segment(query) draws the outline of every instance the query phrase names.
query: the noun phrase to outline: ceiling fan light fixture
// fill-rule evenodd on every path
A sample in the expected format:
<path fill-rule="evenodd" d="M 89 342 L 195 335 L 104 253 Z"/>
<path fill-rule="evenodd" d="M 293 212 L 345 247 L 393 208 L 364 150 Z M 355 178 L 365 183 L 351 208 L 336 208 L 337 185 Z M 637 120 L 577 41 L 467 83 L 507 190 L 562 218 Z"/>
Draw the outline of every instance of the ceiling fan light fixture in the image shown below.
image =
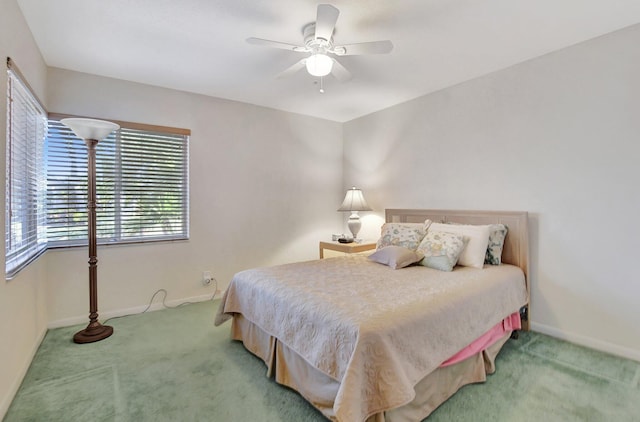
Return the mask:
<path fill-rule="evenodd" d="M 333 60 L 328 56 L 324 54 L 319 53 L 312 55 L 306 59 L 306 68 L 309 74 L 313 76 L 321 77 L 327 75 L 331 72 L 333 64 Z"/>

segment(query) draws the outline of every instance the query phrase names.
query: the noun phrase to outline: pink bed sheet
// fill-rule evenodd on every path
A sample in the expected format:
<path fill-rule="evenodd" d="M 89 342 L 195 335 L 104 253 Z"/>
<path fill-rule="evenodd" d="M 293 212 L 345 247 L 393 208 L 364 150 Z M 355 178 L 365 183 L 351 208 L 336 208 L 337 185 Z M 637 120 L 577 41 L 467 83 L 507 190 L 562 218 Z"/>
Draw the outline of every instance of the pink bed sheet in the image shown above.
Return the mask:
<path fill-rule="evenodd" d="M 521 321 L 519 313 L 515 312 L 498 323 L 490 330 L 441 364 L 440 367 L 444 367 L 458 363 L 479 352 L 484 350 L 503 337 L 508 332 L 521 329 Z"/>

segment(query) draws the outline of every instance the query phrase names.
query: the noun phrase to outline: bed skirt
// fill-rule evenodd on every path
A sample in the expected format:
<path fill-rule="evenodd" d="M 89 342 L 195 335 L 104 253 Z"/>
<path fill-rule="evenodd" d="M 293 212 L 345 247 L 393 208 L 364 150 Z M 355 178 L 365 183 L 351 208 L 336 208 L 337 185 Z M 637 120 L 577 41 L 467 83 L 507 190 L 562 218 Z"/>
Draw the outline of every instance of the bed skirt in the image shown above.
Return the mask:
<path fill-rule="evenodd" d="M 239 314 L 235 314 L 232 322 L 231 337 L 235 340 L 242 341 L 246 349 L 263 360 L 267 367 L 267 376 L 273 376 L 275 381 L 297 391 L 326 417 L 334 421 L 336 420 L 333 405 L 340 383 L 307 363 L 303 358 L 284 344 Z M 400 407 L 371 415 L 366 422 L 413 422 L 420 421 L 426 417 L 464 385 L 486 381 L 486 375 L 495 372 L 495 358 L 512 333 L 507 332 L 504 336 L 481 352 L 477 353 L 458 363 L 438 368 L 419 381 L 415 388 L 415 398 L 410 402 Z"/>

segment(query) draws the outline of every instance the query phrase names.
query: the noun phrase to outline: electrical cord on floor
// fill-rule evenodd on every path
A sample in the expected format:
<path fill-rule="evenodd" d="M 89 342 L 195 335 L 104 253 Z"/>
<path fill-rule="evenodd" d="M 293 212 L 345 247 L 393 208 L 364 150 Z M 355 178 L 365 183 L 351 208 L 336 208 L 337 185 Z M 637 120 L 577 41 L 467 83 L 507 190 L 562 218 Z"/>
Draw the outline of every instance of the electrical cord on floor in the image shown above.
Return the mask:
<path fill-rule="evenodd" d="M 161 288 L 156 291 L 152 296 L 146 308 L 142 312 L 138 313 L 127 314 L 119 316 L 116 316 L 109 318 L 102 322 L 102 324 L 106 324 L 108 321 L 129 316 L 143 314 L 147 312 L 151 307 L 156 296 L 160 293 L 164 293 L 162 300 L 162 306 L 167 309 L 175 309 L 185 305 L 197 303 L 197 302 L 186 301 L 174 306 L 166 305 L 166 299 L 168 294 L 167 290 Z M 216 278 L 211 278 L 212 282 L 214 285 L 214 292 L 212 296 L 208 301 L 213 301 L 217 294 L 218 282 Z"/>

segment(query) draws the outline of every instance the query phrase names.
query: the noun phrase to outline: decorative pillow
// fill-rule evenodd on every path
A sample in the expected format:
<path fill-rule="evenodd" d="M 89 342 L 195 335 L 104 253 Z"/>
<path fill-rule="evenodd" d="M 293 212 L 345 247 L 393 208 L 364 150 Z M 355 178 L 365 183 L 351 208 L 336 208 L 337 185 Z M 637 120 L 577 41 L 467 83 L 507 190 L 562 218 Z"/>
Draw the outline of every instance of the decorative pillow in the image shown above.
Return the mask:
<path fill-rule="evenodd" d="M 381 249 L 387 246 L 401 246 L 413 250 L 417 248 L 426 233 L 426 228 L 431 224 L 431 220 L 427 220 L 423 223 L 386 223 L 382 226 L 381 235 L 377 243 L 377 249 Z"/>
<path fill-rule="evenodd" d="M 488 245 L 485 257 L 485 263 L 492 265 L 500 265 L 502 261 L 501 257 L 506 236 L 507 235 L 508 227 L 503 224 L 492 224 L 488 226 L 490 231 Z"/>
<path fill-rule="evenodd" d="M 474 225 L 450 224 L 432 223 L 428 230 L 442 231 L 461 235 L 468 239 L 468 243 L 460 255 L 457 264 L 463 266 L 469 266 L 477 268 L 483 268 L 485 258 L 489 239 L 489 225 Z"/>
<path fill-rule="evenodd" d="M 369 255 L 368 259 L 378 263 L 386 265 L 394 269 L 398 269 L 403 268 L 419 261 L 425 256 L 421 253 L 399 246 L 386 246 Z"/>
<path fill-rule="evenodd" d="M 451 271 L 456 264 L 462 251 L 464 250 L 466 243 L 464 236 L 446 232 L 435 231 L 430 229 L 418 247 L 417 252 L 424 254 L 424 259 L 419 263 L 421 265 L 443 271 Z"/>

